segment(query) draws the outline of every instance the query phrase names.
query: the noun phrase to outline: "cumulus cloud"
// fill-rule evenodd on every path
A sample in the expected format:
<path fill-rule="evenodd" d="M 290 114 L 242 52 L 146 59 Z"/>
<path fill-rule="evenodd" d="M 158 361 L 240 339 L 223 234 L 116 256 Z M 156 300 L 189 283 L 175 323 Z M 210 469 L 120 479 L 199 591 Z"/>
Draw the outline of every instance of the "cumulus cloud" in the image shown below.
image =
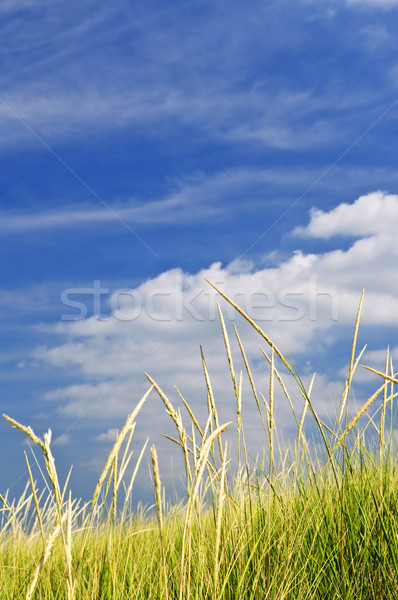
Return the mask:
<path fill-rule="evenodd" d="M 353 204 L 343 203 L 328 212 L 316 209 L 311 209 L 310 222 L 306 227 L 297 227 L 294 234 L 309 237 L 326 239 L 336 236 L 350 236 L 355 237 L 375 235 L 396 235 L 396 230 L 398 218 L 398 196 L 378 191 L 359 197 Z"/>
<path fill-rule="evenodd" d="M 177 267 L 149 279 L 136 287 L 114 290 L 102 299 L 101 314 L 79 319 L 79 312 L 73 305 L 65 306 L 64 319 L 45 330 L 58 342 L 37 347 L 34 353 L 34 365 L 61 368 L 73 382 L 48 391 L 43 397 L 47 410 L 67 428 L 83 427 L 87 441 L 103 448 L 110 446 L 115 433 L 149 386 L 144 372 L 148 372 L 167 393 L 175 406 L 180 406 L 186 424 L 190 420 L 173 385 L 178 387 L 202 423 L 206 422 L 207 400 L 199 347 L 203 347 L 221 420 L 236 420 L 236 405 L 218 316 L 216 300 L 220 301 L 229 333 L 236 372 L 243 371 L 243 414 L 250 453 L 255 455 L 264 444 L 261 424 L 232 326 L 237 325 L 259 393 L 268 396 L 269 376 L 268 364 L 258 345 L 269 351 L 267 344 L 204 280 L 212 281 L 254 319 L 285 355 L 290 355 L 299 367 L 304 384 L 308 385 L 316 364 L 318 369 L 312 396 L 313 404 L 325 422 L 333 422 L 347 372 L 353 326 L 362 287 L 366 288 L 358 347 L 370 340 L 370 349 L 361 362 L 382 369 L 387 342 L 392 344 L 398 325 L 396 266 L 398 262 L 398 240 L 391 228 L 398 196 L 375 192 L 327 212 L 313 211 L 301 235 L 328 238 L 339 235 L 342 229 L 354 238 L 349 248 L 308 253 L 301 250 L 272 267 L 260 267 L 248 262 L 235 262 L 225 266 L 217 262 L 192 274 Z M 139 448 L 148 437 L 158 445 L 164 472 L 169 470 L 170 454 L 177 450 L 172 443 L 158 438 L 160 432 L 175 436 L 174 428 L 158 395 L 152 391 L 140 415 L 134 437 Z M 296 430 L 289 405 L 280 388 L 275 385 L 276 423 L 286 439 Z M 301 414 L 303 398 L 296 383 L 277 358 L 276 363 L 281 372 L 297 413 Z M 359 405 L 366 397 L 366 384 L 374 389 L 380 384 L 363 369 L 358 369 L 355 399 Z M 389 329 L 388 339 L 377 334 L 384 326 Z M 86 468 L 98 469 L 98 459 Z M 235 435 L 233 426 L 226 437 Z M 392 353 L 395 358 L 398 350 L 394 346 Z"/>
<path fill-rule="evenodd" d="M 101 419 L 125 415 L 131 408 L 133 389 L 135 400 L 148 389 L 143 371 L 148 371 L 172 394 L 174 383 L 193 400 L 195 409 L 205 411 L 206 403 L 198 344 L 203 344 L 215 388 L 223 406 L 233 407 L 228 371 L 216 306 L 217 294 L 204 280 L 212 281 L 252 317 L 281 350 L 300 360 L 308 359 L 308 372 L 315 357 L 327 353 L 346 331 L 347 348 L 362 287 L 366 288 L 362 320 L 363 327 L 383 326 L 398 327 L 396 263 L 398 265 L 398 242 L 394 232 L 398 207 L 398 196 L 376 192 L 359 198 L 351 204 L 343 204 L 328 212 L 312 211 L 308 226 L 301 231 L 302 236 L 327 238 L 343 234 L 357 237 L 349 248 L 308 254 L 301 250 L 275 267 L 259 268 L 249 263 L 223 266 L 218 262 L 193 274 L 175 268 L 148 280 L 135 288 L 114 291 L 105 301 L 100 319 L 96 315 L 80 320 L 74 307 L 65 307 L 64 320 L 52 327 L 52 333 L 58 336 L 59 344 L 37 348 L 34 355 L 36 361 L 67 369 L 85 381 L 48 392 L 44 399 L 54 402 L 60 414 L 71 417 L 89 414 Z M 221 301 L 227 325 L 233 338 L 232 322 L 236 323 L 242 335 L 253 370 L 264 381 L 265 360 L 257 348 L 262 339 L 251 330 L 229 305 Z M 156 424 L 161 408 L 148 412 L 150 425 Z M 244 368 L 234 341 L 234 355 L 240 368 Z M 336 386 L 343 380 L 343 373 L 337 373 Z"/>

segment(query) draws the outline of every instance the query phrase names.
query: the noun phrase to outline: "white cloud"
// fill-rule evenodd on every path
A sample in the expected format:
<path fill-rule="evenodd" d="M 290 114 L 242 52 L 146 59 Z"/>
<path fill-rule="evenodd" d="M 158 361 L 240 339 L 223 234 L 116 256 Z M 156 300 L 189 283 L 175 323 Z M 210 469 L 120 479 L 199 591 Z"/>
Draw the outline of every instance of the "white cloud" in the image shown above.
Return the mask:
<path fill-rule="evenodd" d="M 320 173 L 313 171 L 280 169 L 276 170 L 240 168 L 222 170 L 210 175 L 200 172 L 166 182 L 166 190 L 161 197 L 154 199 L 141 198 L 131 199 L 123 203 L 103 198 L 109 207 L 102 206 L 95 198 L 91 204 L 85 202 L 78 205 L 66 205 L 56 210 L 43 211 L 34 206 L 24 212 L 16 210 L 0 210 L 0 234 L 4 235 L 64 228 L 93 227 L 107 226 L 113 222 L 120 226 L 116 216 L 133 226 L 137 224 L 196 223 L 210 219 L 225 218 L 226 214 L 236 210 L 242 210 L 242 196 L 245 196 L 245 210 L 256 210 L 259 203 L 263 204 L 265 185 L 269 189 L 293 189 L 298 185 L 304 187 L 309 186 Z M 389 177 L 384 172 L 383 177 Z"/>
<path fill-rule="evenodd" d="M 134 8 L 134 20 L 126 19 L 122 7 L 100 7 L 90 2 L 71 10 L 67 2 L 57 2 L 55 10 L 46 10 L 49 3 L 41 1 L 37 10 L 40 17 L 33 28 L 29 19 L 16 18 L 2 31 L 4 60 L 9 60 L 9 48 L 17 49 L 12 56 L 12 68 L 5 70 L 1 80 L 2 99 L 51 145 L 61 139 L 108 134 L 120 128 L 131 133 L 166 137 L 180 127 L 194 126 L 210 138 L 287 149 L 306 149 L 310 146 L 327 146 L 345 138 L 349 143 L 359 133 L 352 125 L 352 107 L 372 107 L 380 102 L 378 91 L 362 89 L 354 93 L 333 79 L 323 93 L 292 84 L 291 78 L 282 82 L 280 73 L 275 79 L 272 71 L 264 71 L 263 56 L 303 43 L 303 32 L 288 19 L 281 20 L 279 10 L 268 13 L 259 2 L 256 8 L 259 19 L 253 19 L 238 5 L 221 14 L 217 8 L 210 7 L 205 30 L 199 34 L 187 14 L 164 23 L 164 12 Z M 0 122 L 3 132 L 1 145 L 24 145 L 37 142 L 3 106 L 0 111 Z M 122 55 L 123 44 L 113 42 L 126 37 L 127 31 L 132 41 Z M 257 66 L 258 74 L 243 87 L 242 83 Z M 253 52 L 256 41 L 264 47 L 261 53 Z M 235 34 L 231 37 L 224 34 L 233 27 Z M 267 23 L 268 35 L 264 38 L 263 27 Z M 239 21 L 241 26 L 237 32 L 235 25 Z M 103 51 L 105 35 L 107 51 Z"/>
<path fill-rule="evenodd" d="M 198 345 L 203 346 L 221 421 L 236 420 L 236 407 L 216 306 L 216 298 L 220 300 L 230 337 L 236 372 L 245 371 L 232 327 L 234 320 L 241 336 L 258 390 L 267 398 L 269 382 L 267 363 L 258 347 L 260 343 L 268 353 L 267 344 L 204 282 L 205 278 L 215 283 L 252 316 L 286 356 L 288 351 L 295 361 L 302 363 L 302 378 L 307 387 L 316 362 L 323 364 L 316 378 L 311 399 L 319 415 L 328 423 L 333 422 L 344 384 L 351 347 L 351 337 L 361 290 L 366 287 L 358 349 L 368 340 L 371 348 L 360 362 L 376 367 L 383 366 L 386 345 L 394 342 L 398 326 L 398 279 L 395 274 L 398 261 L 398 238 L 383 232 L 384 222 L 376 222 L 370 205 L 374 198 L 388 198 L 387 207 L 395 207 L 396 197 L 377 193 L 362 197 L 350 205 L 343 205 L 322 215 L 320 232 L 336 235 L 347 218 L 365 236 L 353 242 L 348 249 L 313 253 L 298 252 L 271 268 L 260 268 L 250 263 L 214 264 L 195 273 L 187 273 L 180 269 L 169 270 L 131 289 L 130 303 L 127 295 L 113 306 L 125 320 L 118 320 L 111 312 L 109 298 L 100 311 L 108 317 L 101 321 L 94 317 L 76 321 L 62 321 L 45 330 L 60 341 L 37 348 L 33 356 L 37 369 L 43 364 L 63 369 L 64 379 L 69 375 L 74 384 L 56 387 L 44 395 L 47 413 L 53 413 L 53 419 L 84 428 L 87 443 L 97 442 L 98 454 L 89 468 L 101 469 L 106 447 L 111 444 L 116 430 L 149 387 L 144 370 L 154 377 L 176 406 L 180 406 L 186 424 L 190 420 L 174 388 L 178 387 L 202 423 L 206 421 L 207 397 Z M 156 393 L 152 392 L 139 417 L 134 437 L 138 450 L 147 438 L 156 443 L 162 460 L 162 472 L 168 473 L 171 454 L 177 451 L 174 445 L 158 437 L 158 431 L 175 437 L 174 427 Z M 248 380 L 244 373 L 242 408 L 250 454 L 255 455 L 264 444 L 263 432 Z M 287 401 L 276 383 L 276 425 L 286 440 L 295 429 L 294 421 Z M 299 417 L 303 406 L 303 399 L 297 385 L 277 358 L 277 363 Z M 363 385 L 370 385 L 373 392 L 379 384 L 378 378 L 358 369 L 355 401 L 359 405 L 365 398 Z M 378 335 L 380 326 L 388 326 L 390 340 Z M 235 430 L 232 426 L 226 436 L 233 439 Z M 309 228 L 315 217 L 311 214 Z M 355 411 L 354 401 L 349 411 Z"/>
<path fill-rule="evenodd" d="M 305 227 L 296 228 L 295 233 L 306 237 L 321 238 L 326 239 L 337 236 L 350 236 L 355 237 L 377 235 L 396 235 L 398 218 L 398 195 L 388 194 L 380 190 L 360 197 L 353 204 L 343 203 L 328 212 L 316 209 L 312 209 L 310 217 L 310 223 Z"/>
<path fill-rule="evenodd" d="M 85 227 L 94 227 L 111 222 L 118 222 L 116 215 L 126 222 L 147 224 L 196 222 L 223 214 L 223 204 L 228 200 L 228 210 L 232 209 L 229 202 L 241 192 L 255 191 L 262 196 L 264 183 L 278 182 L 278 175 L 267 170 L 245 169 L 230 170 L 226 169 L 211 176 L 199 173 L 168 183 L 169 190 L 162 198 L 153 200 L 133 200 L 122 204 L 108 203 L 109 209 L 103 206 L 95 199 L 95 205 L 66 206 L 55 211 L 37 211 L 32 207 L 31 211 L 0 211 L 0 233 L 5 235 L 20 232 L 84 226 Z M 284 174 L 279 174 L 281 181 Z"/>
<path fill-rule="evenodd" d="M 28 8 L 33 7 L 39 3 L 34 0 L 19 0 L 17 5 L 13 0 L 2 0 L 0 4 L 0 13 L 10 13 L 24 9 Z M 43 5 L 43 0 L 42 3 Z"/>
<path fill-rule="evenodd" d="M 92 204 L 84 202 L 72 205 L 65 204 L 55 211 L 44 211 L 33 205 L 23 212 L 16 210 L 0 210 L 0 235 L 66 228 L 93 227 L 107 226 L 113 222 L 120 226 L 115 214 L 130 225 L 139 224 L 195 223 L 210 219 L 225 219 L 226 213 L 242 209 L 242 196 L 245 196 L 245 211 L 257 210 L 258 205 L 264 202 L 264 190 L 267 189 L 267 203 L 300 187 L 306 190 L 319 176 L 319 170 L 305 169 L 257 169 L 241 168 L 222 170 L 210 175 L 200 172 L 167 182 L 166 190 L 163 195 L 155 199 L 147 198 L 133 198 L 122 203 L 104 197 L 111 211 L 94 199 Z M 393 219 L 396 213 L 396 196 L 376 192 L 371 195 L 371 203 L 366 196 L 357 199 L 355 206 L 344 203 L 329 213 L 313 209 L 308 227 L 296 229 L 296 234 L 313 237 L 330 237 L 338 234 L 335 228 L 338 223 L 342 234 L 364 235 L 373 232 L 378 225 L 385 231 L 393 230 Z M 360 180 L 365 180 L 370 186 L 382 180 L 394 185 L 398 182 L 397 171 L 379 168 L 368 169 L 353 168 L 344 171 L 344 179 L 351 189 Z M 341 173 L 337 167 L 333 176 L 328 178 L 327 191 L 340 190 Z M 356 209 L 357 204 L 366 206 L 366 214 L 360 215 L 355 212 L 355 224 L 350 217 Z M 0 309 L 5 291 L 0 290 Z M 320 194 L 322 190 L 322 181 L 318 186 Z M 325 230 L 325 221 L 330 231 Z"/>
<path fill-rule="evenodd" d="M 392 8 L 398 5 L 398 0 L 346 0 L 347 5 L 362 6 L 372 6 L 382 8 Z"/>
<path fill-rule="evenodd" d="M 363 28 L 361 31 L 368 45 L 372 49 L 376 49 L 383 46 L 392 40 L 392 37 L 385 27 L 379 24 L 373 24 Z"/>
<path fill-rule="evenodd" d="M 110 428 L 105 432 L 101 434 L 97 435 L 95 439 L 100 442 L 114 442 L 119 431 L 115 428 Z"/>
<path fill-rule="evenodd" d="M 70 445 L 71 442 L 70 437 L 67 433 L 61 435 L 55 439 L 53 445 L 62 446 L 66 446 Z"/>
<path fill-rule="evenodd" d="M 377 192 L 360 198 L 351 205 L 343 204 L 328 213 L 313 212 L 304 234 L 328 237 L 344 232 L 362 236 L 347 249 L 309 254 L 300 251 L 274 268 L 258 268 L 248 263 L 238 270 L 236 263 L 223 267 L 219 262 L 192 275 L 175 268 L 149 280 L 129 292 L 131 296 L 114 297 L 114 313 L 101 322 L 95 318 L 59 323 L 53 327 L 53 334 L 60 336 L 64 343 L 36 349 L 34 359 L 48 364 L 73 370 L 88 382 L 55 390 L 46 394 L 48 400 L 58 401 L 60 413 L 81 416 L 102 394 L 106 398 L 93 412 L 98 418 L 127 414 L 131 405 L 131 388 L 140 396 L 148 386 L 142 372 L 148 371 L 171 392 L 173 383 L 193 396 L 195 407 L 201 406 L 203 382 L 198 347 L 203 344 L 215 386 L 223 405 L 232 401 L 231 395 L 224 392 L 228 387 L 228 373 L 216 308 L 216 293 L 204 282 L 205 278 L 215 283 L 253 317 L 283 352 L 288 352 L 297 357 L 308 355 L 310 362 L 317 354 L 326 352 L 342 334 L 342 330 L 351 332 L 362 287 L 366 288 L 362 319 L 362 327 L 383 326 L 398 327 L 398 280 L 395 273 L 398 260 L 398 242 L 391 226 L 398 204 L 398 197 Z M 258 374 L 262 371 L 257 346 L 262 340 L 222 301 L 228 327 L 235 320 L 255 365 L 254 371 Z M 107 393 L 106 388 L 126 371 L 121 381 Z M 347 337 L 347 358 L 349 354 L 350 333 Z"/>
<path fill-rule="evenodd" d="M 254 143 L 273 148 L 288 149 L 304 149 L 310 144 L 323 146 L 342 140 L 342 134 L 336 133 L 336 123 L 344 119 L 347 142 L 355 133 L 341 111 L 351 105 L 358 106 L 371 99 L 368 94 L 362 93 L 360 98 L 347 93 L 343 98 L 340 90 L 329 90 L 325 97 L 313 96 L 310 91 L 300 94 L 287 90 L 276 96 L 264 90 L 245 92 L 235 90 L 232 82 L 219 86 L 210 82 L 207 89 L 195 89 L 195 82 L 190 86 L 174 86 L 167 82 L 146 85 L 141 82 L 132 89 L 110 89 L 106 94 L 94 81 L 90 87 L 80 83 L 76 91 L 64 89 L 62 85 L 46 84 L 46 95 L 33 82 L 11 87 L 1 97 L 10 109 L 2 105 L 0 112 L 0 124 L 7 133 L 0 142 L 3 147 L 37 144 L 38 142 L 22 121 L 51 146 L 59 139 L 80 138 L 83 132 L 92 136 L 102 135 L 118 128 L 150 137 L 168 135 L 179 127 L 193 126 L 213 140 Z M 318 116 L 318 111 L 333 110 L 336 104 L 335 95 L 339 98 L 340 114 L 327 121 Z M 311 124 L 307 116 L 312 112 Z"/>

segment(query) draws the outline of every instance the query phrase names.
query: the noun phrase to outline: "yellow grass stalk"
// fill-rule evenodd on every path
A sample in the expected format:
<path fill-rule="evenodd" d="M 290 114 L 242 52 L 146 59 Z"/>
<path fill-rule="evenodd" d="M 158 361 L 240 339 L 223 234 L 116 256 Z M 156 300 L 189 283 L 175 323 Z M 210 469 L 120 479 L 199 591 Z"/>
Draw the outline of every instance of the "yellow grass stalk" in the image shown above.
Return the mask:
<path fill-rule="evenodd" d="M 236 379 L 232 357 L 229 339 L 224 320 L 222 312 L 218 300 L 217 302 L 217 306 L 223 335 L 229 367 L 233 384 L 235 395 L 237 397 L 238 392 Z"/>
<path fill-rule="evenodd" d="M 127 434 L 133 426 L 135 420 L 138 414 L 153 388 L 153 386 L 151 386 L 138 403 L 133 412 L 128 417 L 121 431 L 118 435 L 114 445 L 108 457 L 99 479 L 96 486 L 91 503 L 91 510 L 93 509 L 95 502 L 96 502 L 103 484 L 110 468 L 113 463 L 115 457 L 118 453 L 123 442 Z"/>
<path fill-rule="evenodd" d="M 370 367 L 361 365 L 364 368 L 384 378 L 385 380 L 390 382 L 394 384 L 398 384 L 398 379 L 397 379 L 392 375 L 387 375 L 386 373 L 382 372 L 381 372 Z"/>
<path fill-rule="evenodd" d="M 337 421 L 337 425 L 341 423 L 346 407 L 346 403 L 348 399 L 348 386 L 349 380 L 347 379 L 345 383 L 342 395 L 340 399 L 339 405 L 340 409 Z M 367 345 L 365 345 L 362 349 L 354 363 L 352 370 L 351 377 L 352 378 L 355 372 L 361 358 L 363 354 L 366 349 Z"/>
<path fill-rule="evenodd" d="M 394 425 L 393 412 L 393 404 L 394 403 L 390 402 L 390 424 L 389 445 L 389 451 L 390 463 L 391 465 L 392 458 L 392 454 L 391 449 L 393 438 L 393 429 Z M 390 375 L 393 377 L 394 373 L 392 357 L 390 354 Z M 394 383 L 390 381 L 390 395 L 392 396 L 394 392 Z"/>
<path fill-rule="evenodd" d="M 236 328 L 235 324 L 233 324 L 234 328 L 235 334 L 237 338 L 239 346 L 245 366 L 246 370 L 256 403 L 258 411 L 259 411 L 264 430 L 266 430 L 266 428 L 263 415 L 257 393 L 253 378 L 243 346 L 240 337 Z"/>
<path fill-rule="evenodd" d="M 25 426 L 21 424 L 17 421 L 7 415 L 3 413 L 3 416 L 8 423 L 13 427 L 21 431 L 43 450 L 44 453 L 45 447 L 43 442 L 36 435 L 33 430 L 30 426 Z"/>
<path fill-rule="evenodd" d="M 166 395 L 160 387 L 153 379 L 149 374 L 145 373 L 146 376 L 160 397 L 166 407 L 166 411 L 172 419 L 175 424 L 178 433 L 180 438 L 183 451 L 187 481 L 188 486 L 190 485 L 191 477 L 191 471 L 190 467 L 188 450 L 187 445 L 187 436 L 185 430 L 183 426 L 182 420 L 180 412 L 175 410 L 172 404 Z"/>
<path fill-rule="evenodd" d="M 46 545 L 44 549 L 39 562 L 36 566 L 33 576 L 26 595 L 26 600 L 31 600 L 33 596 L 37 583 L 40 573 L 43 568 L 49 557 L 56 538 L 59 533 L 64 521 L 66 517 L 64 513 L 61 523 L 57 523 L 53 531 L 49 537 Z"/>
<path fill-rule="evenodd" d="M 388 391 L 386 386 L 383 391 L 383 399 L 382 410 L 380 420 L 380 435 L 379 452 L 379 456 L 380 468 L 382 472 L 382 465 L 384 453 L 384 443 L 385 417 L 386 411 L 387 395 Z M 385 365 L 385 374 L 388 375 L 389 369 L 389 347 L 387 347 Z"/>
<path fill-rule="evenodd" d="M 206 278 L 206 282 L 214 289 L 228 302 L 234 307 L 236 311 L 247 320 L 252 326 L 265 340 L 275 352 L 282 361 L 291 373 L 292 370 L 289 364 L 283 355 L 268 336 L 265 333 L 241 308 L 213 284 L 208 280 Z"/>
<path fill-rule="evenodd" d="M 203 433 L 201 428 L 192 410 L 189 405 L 186 401 L 177 387 L 175 387 L 176 390 L 186 409 L 192 420 L 192 421 L 198 430 L 203 437 Z"/>
<path fill-rule="evenodd" d="M 164 548 L 163 529 L 163 525 L 161 489 L 160 473 L 158 463 L 158 459 L 155 446 L 153 445 L 151 449 L 152 468 L 153 472 L 155 489 L 155 499 L 157 511 L 157 518 L 158 522 L 160 543 L 164 583 L 165 598 L 168 599 L 168 581 Z"/>
<path fill-rule="evenodd" d="M 304 405 L 300 421 L 298 430 L 297 443 L 297 449 L 301 438 L 304 444 L 304 440 L 303 431 L 305 417 L 309 404 L 308 405 L 308 400 L 310 397 L 312 390 L 312 389 L 316 374 L 314 372 L 314 374 L 312 378 L 307 392 L 308 398 L 304 398 Z"/>
<path fill-rule="evenodd" d="M 46 468 L 48 475 L 53 487 L 56 508 L 62 536 L 66 569 L 66 579 L 68 596 L 68 600 L 74 600 L 74 592 L 72 576 L 68 568 L 68 555 L 65 536 L 62 525 L 63 519 L 62 495 L 59 484 L 54 458 L 50 447 L 52 435 L 51 428 L 43 437 L 43 441 L 39 439 L 33 431 L 31 427 L 24 426 L 15 420 L 5 415 L 2 416 L 14 427 L 24 433 L 36 444 L 42 449 L 44 455 Z"/>
<path fill-rule="evenodd" d="M 5 498 L 1 493 L 0 495 L 0 500 L 3 504 L 5 508 L 1 510 L 8 511 L 11 516 L 11 521 L 19 530 L 31 556 L 36 565 L 36 561 L 31 549 L 29 543 L 22 526 L 17 517 L 17 512 L 21 510 L 29 501 L 29 498 L 24 500 L 21 504 L 21 499 L 16 509 L 13 505 L 10 506 L 7 500 L 7 493 Z M 10 522 L 10 519 L 7 524 L 1 532 L 2 534 Z"/>
<path fill-rule="evenodd" d="M 214 422 L 216 429 L 219 427 L 218 413 L 217 412 L 214 396 L 208 371 L 202 346 L 200 346 L 200 350 L 203 368 L 207 390 L 209 403 L 213 416 Z M 220 456 L 222 462 L 223 459 L 223 452 L 221 443 L 220 438 L 218 438 Z"/>
<path fill-rule="evenodd" d="M 278 370 L 274 364 L 274 372 L 283 391 L 288 401 L 294 417 L 297 425 L 298 425 L 298 421 L 295 412 L 293 404 L 289 394 L 282 378 Z M 262 353 L 267 360 L 270 365 L 271 363 L 271 359 L 265 351 L 260 345 L 259 347 Z"/>
<path fill-rule="evenodd" d="M 125 474 L 127 468 L 129 464 L 134 453 L 133 449 L 124 461 L 124 462 L 119 469 L 118 476 L 117 484 L 117 488 L 118 490 Z"/>
<path fill-rule="evenodd" d="M 69 481 L 72 472 L 73 466 L 73 464 L 70 468 L 64 484 L 62 491 L 61 498 L 62 502 L 63 502 Z"/>
<path fill-rule="evenodd" d="M 179 600 L 182 600 L 185 592 L 186 598 L 190 598 L 190 581 L 189 577 L 190 567 L 190 536 L 192 516 L 192 512 L 201 483 L 202 478 L 207 462 L 208 456 L 215 439 L 223 433 L 232 422 L 228 422 L 220 426 L 210 434 L 206 440 L 202 440 L 202 445 L 198 459 L 194 485 L 189 495 L 186 510 L 183 535 L 181 557 L 181 574 L 180 583 Z M 188 557 L 185 556 L 187 546 L 188 548 Z M 187 582 L 185 574 L 188 571 L 188 577 Z M 208 423 L 211 416 L 209 415 Z"/>
<path fill-rule="evenodd" d="M 50 447 L 52 433 L 50 428 L 43 436 L 44 440 L 43 442 L 34 432 L 30 426 L 25 426 L 3 413 L 3 416 L 11 426 L 19 430 L 29 437 L 34 443 L 40 447 L 44 455 L 47 473 L 53 486 L 57 506 L 60 517 L 61 513 L 61 505 L 62 499 L 54 459 Z"/>
<path fill-rule="evenodd" d="M 354 365 L 356 345 L 359 326 L 361 312 L 365 290 L 363 288 L 358 308 L 356 320 L 354 328 L 354 332 L 351 350 L 351 353 L 349 367 L 349 372 L 347 382 L 346 408 L 345 419 L 345 427 L 347 427 L 348 413 L 348 406 L 349 392 L 351 384 L 354 371 Z"/>
<path fill-rule="evenodd" d="M 144 454 L 147 445 L 149 440 L 149 438 L 148 437 L 142 448 L 139 456 L 136 462 L 131 479 L 130 480 L 129 485 L 126 492 L 125 501 L 125 507 L 132 491 L 133 486 L 138 470 Z"/>
<path fill-rule="evenodd" d="M 360 418 L 360 417 L 364 415 L 374 401 L 384 389 L 387 385 L 386 381 L 365 403 L 358 411 L 356 414 L 348 424 L 333 450 L 335 451 L 344 441 L 348 433 L 356 424 Z"/>
<path fill-rule="evenodd" d="M 221 536 L 222 516 L 225 497 L 225 478 L 226 466 L 227 444 L 226 442 L 224 454 L 224 457 L 221 468 L 221 472 L 218 489 L 218 496 L 216 516 L 216 530 L 215 541 L 214 558 L 213 581 L 213 600 L 217 600 L 217 594 L 219 571 L 219 555 Z"/>
<path fill-rule="evenodd" d="M 237 390 L 237 426 L 238 432 L 240 432 L 242 425 L 242 420 L 241 416 L 242 408 L 242 371 L 240 371 L 240 373 Z"/>
<path fill-rule="evenodd" d="M 270 478 L 271 476 L 271 469 L 275 470 L 274 455 L 273 441 L 274 419 L 274 350 L 275 349 L 271 348 L 271 360 L 270 369 L 269 392 L 269 439 L 270 461 Z"/>
<path fill-rule="evenodd" d="M 195 424 L 191 423 L 192 435 L 192 448 L 193 462 L 194 472 L 196 472 L 197 468 L 197 454 L 196 450 L 197 448 L 196 443 L 196 439 L 194 425 Z"/>
<path fill-rule="evenodd" d="M 66 576 L 67 588 L 68 600 L 73 600 L 74 596 L 74 582 L 72 572 L 72 504 L 71 491 L 69 491 L 69 496 L 67 505 L 66 516 L 66 534 L 65 538 L 66 558 Z"/>
<path fill-rule="evenodd" d="M 270 443 L 269 440 L 269 405 L 264 395 L 260 392 L 260 395 L 264 403 L 266 409 L 267 421 L 267 427 L 265 431 L 268 440 L 268 444 Z"/>
<path fill-rule="evenodd" d="M 113 467 L 112 465 L 113 475 L 113 485 L 112 504 L 112 508 L 113 524 L 116 525 L 117 513 L 117 503 L 118 481 L 118 455 L 116 454 L 113 461 Z"/>
<path fill-rule="evenodd" d="M 129 433 L 126 443 L 124 451 L 120 465 L 118 476 L 117 487 L 119 488 L 121 482 L 127 467 L 130 461 L 133 454 L 133 450 L 129 453 L 130 446 L 135 429 L 136 423 L 134 423 Z"/>
<path fill-rule="evenodd" d="M 33 478 L 31 469 L 26 452 L 24 450 L 25 459 L 29 476 L 29 479 L 32 491 L 35 507 L 38 522 L 40 530 L 41 536 L 44 543 L 45 537 L 44 533 L 42 517 L 36 492 L 35 485 Z"/>

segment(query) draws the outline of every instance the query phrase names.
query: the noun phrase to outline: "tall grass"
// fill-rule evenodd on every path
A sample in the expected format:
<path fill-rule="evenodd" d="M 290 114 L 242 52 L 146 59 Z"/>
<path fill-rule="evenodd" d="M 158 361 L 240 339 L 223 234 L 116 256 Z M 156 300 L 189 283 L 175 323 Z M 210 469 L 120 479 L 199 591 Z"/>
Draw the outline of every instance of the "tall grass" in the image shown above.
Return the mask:
<path fill-rule="evenodd" d="M 285 357 L 260 327 L 222 292 L 217 290 L 255 329 L 270 348 L 262 350 L 269 366 L 267 395 L 259 394 L 241 337 L 233 330 L 246 374 L 236 372 L 230 340 L 220 306 L 219 315 L 231 380 L 231 397 L 236 407 L 237 467 L 231 466 L 231 453 L 222 435 L 231 424 L 221 422 L 204 354 L 201 350 L 208 405 L 207 422 L 201 424 L 186 400 L 177 392 L 191 422 L 186 428 L 181 413 L 151 376 L 147 376 L 151 385 L 118 434 L 88 505 L 73 499 L 67 481 L 60 485 L 51 448 L 51 430 L 41 440 L 32 429 L 5 415 L 7 422 L 28 437 L 43 453 L 48 487 L 38 492 L 27 456 L 28 483 L 21 497 L 12 501 L 7 493 L 0 496 L 2 504 L 0 519 L 0 599 L 159 599 L 328 599 L 396 599 L 398 595 L 398 477 L 393 439 L 395 386 L 397 382 L 388 349 L 383 373 L 370 368 L 379 380 L 378 390 L 353 414 L 350 406 L 351 386 L 363 351 L 357 353 L 356 344 L 362 300 L 357 315 L 347 377 L 333 427 L 324 423 L 318 414 L 312 392 L 314 377 L 306 388 L 290 359 Z M 177 438 L 169 438 L 180 447 L 185 464 L 186 496 L 173 506 L 167 505 L 155 446 L 151 448 L 155 510 L 129 510 L 133 486 L 147 445 L 142 448 L 129 479 L 125 477 L 132 459 L 131 444 L 137 417 L 151 391 L 157 392 L 176 428 Z M 241 405 L 251 400 L 242 397 L 242 383 L 245 377 L 263 428 L 265 449 L 262 460 L 249 460 Z M 278 436 L 275 394 L 285 394 L 297 427 L 296 439 L 287 449 Z M 292 378 L 303 399 L 301 413 L 297 415 L 289 389 Z M 311 417 L 322 446 L 316 446 L 306 435 L 305 420 Z"/>

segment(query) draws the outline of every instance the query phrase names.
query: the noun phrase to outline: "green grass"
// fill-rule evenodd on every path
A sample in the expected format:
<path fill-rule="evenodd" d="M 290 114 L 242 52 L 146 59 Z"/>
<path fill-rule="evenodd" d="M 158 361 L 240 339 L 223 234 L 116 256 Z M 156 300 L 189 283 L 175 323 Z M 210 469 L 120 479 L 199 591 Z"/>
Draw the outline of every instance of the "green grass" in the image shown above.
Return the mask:
<path fill-rule="evenodd" d="M 271 349 L 263 352 L 269 362 L 267 398 L 259 394 L 241 340 L 235 330 L 251 398 L 241 399 L 243 374 L 236 375 L 229 339 L 221 311 L 220 318 L 236 406 L 238 467 L 231 467 L 230 457 L 233 451 L 224 440 L 224 431 L 232 424 L 220 422 L 204 355 L 202 359 L 208 398 L 208 422 L 200 424 L 186 401 L 181 398 L 182 408 L 192 421 L 190 427 L 150 375 L 151 386 L 118 435 L 89 504 L 83 505 L 72 498 L 67 482 L 60 486 L 51 449 L 49 433 L 40 440 L 31 429 L 7 417 L 10 424 L 24 433 L 40 448 L 45 460 L 48 488 L 39 495 L 28 462 L 29 480 L 23 496 L 13 502 L 3 495 L 0 532 L 0 596 L 2 600 L 25 598 L 50 599 L 214 599 L 396 599 L 398 595 L 398 475 L 393 440 L 395 377 L 387 350 L 385 371 L 374 376 L 379 390 L 353 415 L 349 403 L 351 384 L 362 353 L 356 354 L 356 342 L 361 304 L 355 326 L 348 375 L 333 427 L 322 422 L 311 399 L 312 382 L 307 389 L 292 364 L 250 318 L 224 296 L 253 326 Z M 176 441 L 184 457 L 186 480 L 186 499 L 173 506 L 166 505 L 155 447 L 151 450 L 154 486 L 154 509 L 130 511 L 131 492 L 144 452 L 137 458 L 131 477 L 130 446 L 140 409 L 153 389 L 158 393 L 176 427 Z M 266 450 L 260 463 L 248 459 L 241 410 L 242 402 L 255 402 L 264 428 Z M 275 425 L 274 396 L 278 387 L 287 396 L 297 424 L 297 436 L 288 449 L 281 445 Z M 305 407 L 297 415 L 283 378 L 282 369 L 294 379 Z M 313 418 L 322 449 L 306 438 L 304 421 Z"/>

